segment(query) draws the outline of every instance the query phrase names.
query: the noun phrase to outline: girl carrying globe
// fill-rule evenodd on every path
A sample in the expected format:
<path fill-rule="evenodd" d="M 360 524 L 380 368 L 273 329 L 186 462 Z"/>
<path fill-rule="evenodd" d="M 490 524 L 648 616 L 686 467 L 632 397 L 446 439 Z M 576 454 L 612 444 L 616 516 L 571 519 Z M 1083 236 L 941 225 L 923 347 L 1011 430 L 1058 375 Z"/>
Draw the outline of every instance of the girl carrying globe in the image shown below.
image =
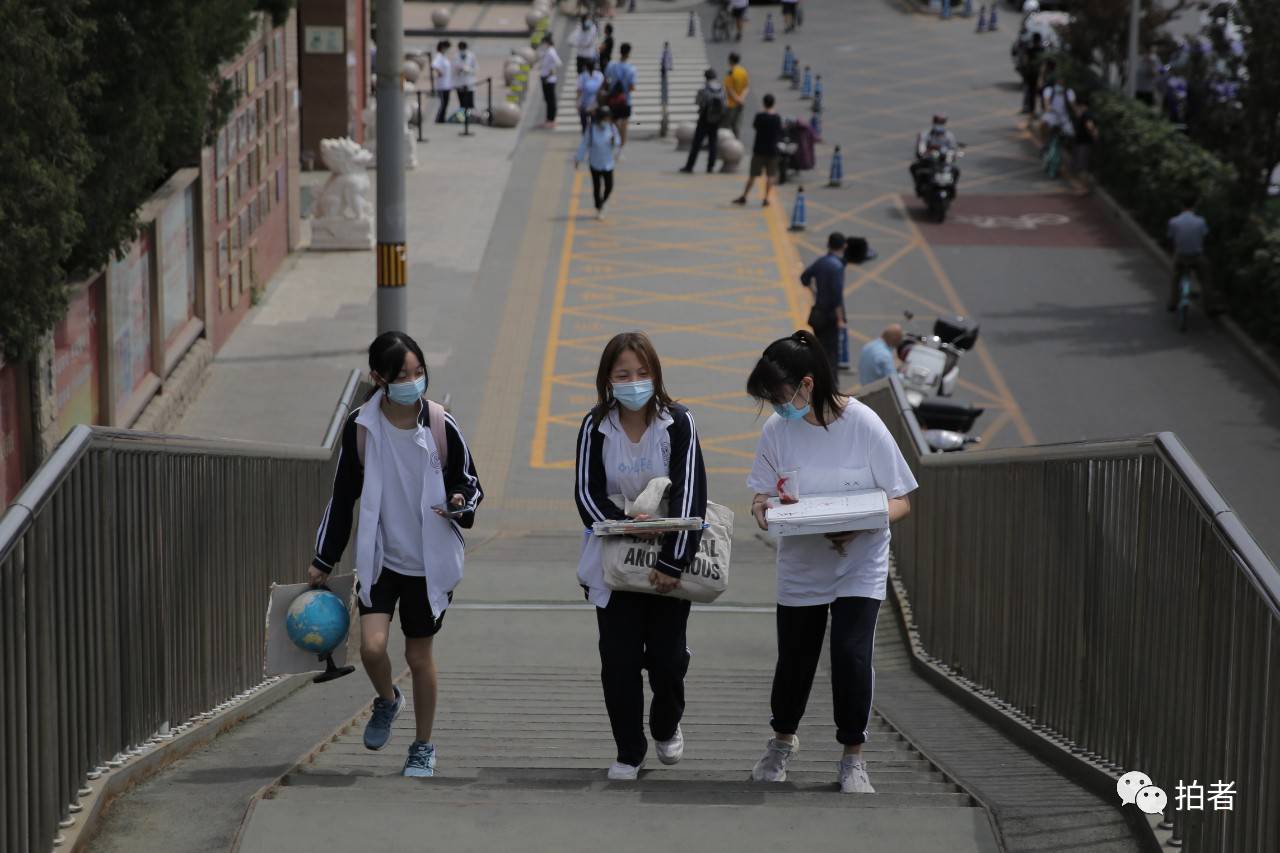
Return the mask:
<path fill-rule="evenodd" d="M 412 675 L 416 734 L 403 769 L 404 776 L 425 777 L 434 775 L 436 756 L 431 738 L 437 697 L 437 677 L 432 644 L 463 571 L 463 539 L 459 528 L 470 528 L 483 494 L 468 446 L 454 418 L 425 396 L 428 380 L 426 361 L 418 344 L 403 332 L 384 332 L 369 347 L 370 378 L 375 388 L 365 403 L 346 418 L 330 503 L 326 507 L 316 538 L 316 553 L 308 571 L 312 585 L 321 585 L 336 566 L 350 539 L 356 501 L 361 501 L 355 556 L 362 662 L 377 694 L 363 737 L 366 748 L 380 750 L 390 741 L 392 725 L 406 701 L 394 683 L 387 644 L 391 618 L 398 603 L 407 659 Z"/>

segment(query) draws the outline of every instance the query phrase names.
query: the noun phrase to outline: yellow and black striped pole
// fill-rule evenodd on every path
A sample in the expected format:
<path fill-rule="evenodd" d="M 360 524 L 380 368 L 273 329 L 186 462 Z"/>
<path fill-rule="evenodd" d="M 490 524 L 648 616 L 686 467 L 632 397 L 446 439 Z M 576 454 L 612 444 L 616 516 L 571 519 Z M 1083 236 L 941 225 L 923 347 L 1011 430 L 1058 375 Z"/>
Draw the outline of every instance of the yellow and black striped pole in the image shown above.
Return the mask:
<path fill-rule="evenodd" d="M 403 0 L 377 0 L 376 105 L 376 131 L 378 147 L 376 226 L 377 332 L 381 334 L 390 331 L 407 331 L 407 264 L 405 208 L 405 164 L 404 99 L 401 60 L 403 53 Z"/>

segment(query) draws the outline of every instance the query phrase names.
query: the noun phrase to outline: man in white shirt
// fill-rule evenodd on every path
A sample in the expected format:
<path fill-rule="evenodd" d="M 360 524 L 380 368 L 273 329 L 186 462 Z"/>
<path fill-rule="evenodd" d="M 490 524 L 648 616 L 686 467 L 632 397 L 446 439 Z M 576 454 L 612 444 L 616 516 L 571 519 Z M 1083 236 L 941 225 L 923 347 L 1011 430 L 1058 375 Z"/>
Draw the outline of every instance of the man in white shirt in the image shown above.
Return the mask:
<path fill-rule="evenodd" d="M 443 40 L 437 43 L 437 51 L 431 62 L 435 88 L 439 99 L 439 106 L 435 121 L 439 123 L 445 123 L 450 96 L 453 87 L 452 66 L 448 53 L 451 48 L 451 41 Z"/>
<path fill-rule="evenodd" d="M 453 63 L 453 81 L 458 93 L 459 105 L 465 110 L 469 111 L 474 109 L 474 88 L 476 84 L 477 60 L 474 53 L 470 51 L 466 42 L 460 42 L 457 56 Z"/>
<path fill-rule="evenodd" d="M 736 32 L 735 41 L 741 42 L 743 35 L 745 22 L 750 0 L 730 0 L 730 10 L 736 25 Z"/>
<path fill-rule="evenodd" d="M 548 34 L 543 37 L 541 44 L 542 52 L 538 60 L 538 70 L 541 81 L 544 98 L 546 105 L 546 120 L 544 127 L 555 128 L 556 108 L 556 89 L 558 69 L 562 66 L 562 62 L 554 47 L 553 37 Z"/>
<path fill-rule="evenodd" d="M 570 35 L 570 46 L 575 49 L 576 63 L 576 73 L 581 74 L 586 69 L 588 61 L 593 64 L 597 61 L 597 53 L 599 38 L 599 31 L 596 25 L 585 13 L 581 17 L 579 27 L 575 28 Z"/>

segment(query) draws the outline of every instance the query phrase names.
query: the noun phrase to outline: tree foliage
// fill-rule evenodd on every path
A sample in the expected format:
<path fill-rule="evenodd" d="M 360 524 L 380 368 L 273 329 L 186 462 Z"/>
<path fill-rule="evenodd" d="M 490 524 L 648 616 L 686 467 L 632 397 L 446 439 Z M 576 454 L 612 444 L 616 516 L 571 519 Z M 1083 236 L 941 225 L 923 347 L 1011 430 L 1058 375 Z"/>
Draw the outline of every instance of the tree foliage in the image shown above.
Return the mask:
<path fill-rule="evenodd" d="M 29 357 L 66 308 L 65 281 L 98 269 L 137 234 L 137 209 L 176 168 L 198 164 L 201 149 L 226 121 L 234 96 L 219 74 L 220 66 L 240 53 L 262 10 L 276 23 L 287 18 L 292 0 L 0 0 L 0 41 L 6 61 L 0 64 L 0 113 L 8 119 L 5 135 L 0 138 L 0 243 L 6 250 L 0 264 L 0 345 L 9 360 Z"/>
<path fill-rule="evenodd" d="M 0 0 L 0 113 L 7 121 L 0 143 L 0 303 L 0 334 L 6 360 L 17 360 L 27 353 L 24 343 L 37 340 L 65 311 L 65 261 L 85 230 L 77 197 L 77 185 L 91 169 L 90 150 L 73 102 L 89 88 L 72 73 L 90 26 L 79 17 L 83 7 L 81 0 L 49 0 L 34 8 L 27 0 Z"/>
<path fill-rule="evenodd" d="M 1237 166 L 1247 198 L 1256 204 L 1265 201 L 1269 177 L 1280 164 L 1280 4 L 1273 0 L 1239 0 L 1236 11 L 1242 26 L 1244 49 L 1243 62 L 1247 75 L 1239 94 L 1242 117 L 1242 132 L 1237 145 L 1227 155 Z"/>
<path fill-rule="evenodd" d="M 1104 73 L 1108 67 L 1123 67 L 1127 60 L 1129 24 L 1131 11 L 1131 0 L 1076 0 L 1070 6 L 1071 20 L 1066 29 L 1066 41 L 1069 53 L 1079 62 L 1092 66 Z M 1139 39 L 1141 46 L 1152 46 L 1162 40 L 1165 26 L 1178 15 L 1193 7 L 1193 0 L 1142 0 Z"/>

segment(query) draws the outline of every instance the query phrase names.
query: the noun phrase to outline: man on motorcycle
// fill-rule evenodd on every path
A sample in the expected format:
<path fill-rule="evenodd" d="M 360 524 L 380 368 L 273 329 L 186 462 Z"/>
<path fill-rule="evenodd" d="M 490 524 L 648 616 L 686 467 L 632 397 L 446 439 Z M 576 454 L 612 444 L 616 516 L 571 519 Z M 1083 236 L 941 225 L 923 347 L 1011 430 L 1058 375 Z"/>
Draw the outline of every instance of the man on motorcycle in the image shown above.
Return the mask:
<path fill-rule="evenodd" d="M 946 127 L 947 119 L 946 114 L 935 114 L 930 127 L 920 133 L 917 138 L 916 149 L 916 158 L 910 169 L 915 184 L 917 196 L 921 195 L 921 186 L 930 176 L 934 168 L 931 156 L 935 152 L 940 156 L 945 156 L 948 152 L 957 150 L 959 146 L 954 134 Z M 957 180 L 959 175 L 959 170 L 955 169 Z"/>

